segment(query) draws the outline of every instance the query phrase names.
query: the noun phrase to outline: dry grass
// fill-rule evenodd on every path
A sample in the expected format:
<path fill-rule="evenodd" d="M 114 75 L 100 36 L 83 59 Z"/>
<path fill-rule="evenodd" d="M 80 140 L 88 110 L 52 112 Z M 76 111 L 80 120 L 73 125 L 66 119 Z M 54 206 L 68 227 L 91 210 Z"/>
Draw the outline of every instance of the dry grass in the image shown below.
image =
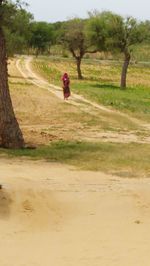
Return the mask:
<path fill-rule="evenodd" d="M 48 91 L 37 87 L 21 77 L 16 68 L 13 60 L 9 66 L 10 79 L 10 90 L 16 115 L 24 134 L 26 142 L 42 146 L 35 151 L 8 151 L 8 153 L 17 156 L 27 156 L 35 158 L 42 158 L 54 161 L 67 163 L 78 166 L 82 169 L 99 170 L 112 173 L 117 173 L 121 176 L 149 176 L 149 157 L 148 132 L 144 130 L 129 119 L 116 113 L 108 113 L 104 111 L 90 108 L 88 112 L 83 110 L 79 107 L 64 103 Z M 111 70 L 110 66 L 105 65 L 103 69 L 104 72 Z M 55 68 L 64 65 L 55 61 Z M 86 71 L 92 71 L 90 66 L 87 65 Z M 112 79 L 114 75 L 110 74 L 109 78 Z M 46 78 L 47 73 L 43 72 Z M 94 68 L 96 79 L 96 69 Z M 73 84 L 78 84 L 78 80 Z M 79 84 L 82 88 L 83 83 Z M 140 144 L 142 141 L 146 143 Z M 112 72 L 117 71 L 112 69 Z M 89 108 L 87 104 L 87 109 Z"/>

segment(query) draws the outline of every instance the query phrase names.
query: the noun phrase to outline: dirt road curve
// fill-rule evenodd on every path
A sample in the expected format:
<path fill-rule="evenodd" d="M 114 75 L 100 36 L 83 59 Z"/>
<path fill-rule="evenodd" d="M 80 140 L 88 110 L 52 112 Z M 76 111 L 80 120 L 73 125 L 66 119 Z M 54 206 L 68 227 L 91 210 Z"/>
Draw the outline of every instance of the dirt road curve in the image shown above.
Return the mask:
<path fill-rule="evenodd" d="M 16 65 L 23 77 L 31 82 L 35 85 L 41 88 L 46 89 L 52 93 L 57 97 L 62 100 L 63 100 L 62 88 L 59 87 L 49 83 L 35 73 L 33 71 L 31 67 L 32 57 L 30 56 L 25 56 L 27 57 L 20 58 L 16 61 Z M 93 107 L 107 112 L 111 112 L 113 111 L 109 109 L 95 103 L 87 100 L 81 96 L 73 93 L 71 93 L 71 96 L 68 102 L 67 100 L 66 103 L 76 105 L 76 106 L 80 105 L 80 107 L 84 108 L 84 111 L 88 110 L 87 109 L 87 103 Z M 90 111 L 89 109 L 88 113 Z"/>
<path fill-rule="evenodd" d="M 0 247 L 1 251 L 0 262 L 0 266 L 47 266 L 51 265 L 56 266 L 97 266 L 101 265 L 108 266 L 149 266 L 150 254 L 149 256 L 150 236 L 149 228 L 150 218 L 150 181 L 147 179 L 122 179 L 97 172 L 79 172 L 66 166 L 41 162 L 24 161 L 14 160 L 12 161 L 1 159 L 0 164 L 0 178 L 3 188 L 0 192 Z"/>
<path fill-rule="evenodd" d="M 50 92 L 55 94 L 59 99 L 63 100 L 62 89 L 59 87 L 52 84 L 50 84 L 41 77 L 34 73 L 31 67 L 32 56 L 27 56 L 26 57 L 20 58 L 16 61 L 16 65 L 18 69 L 24 78 L 28 80 L 37 86 L 41 88 L 49 90 Z M 118 112 L 120 111 L 113 110 L 98 104 L 88 100 L 81 96 L 73 93 L 72 92 L 71 99 L 66 103 L 76 105 L 78 106 L 79 105 L 81 109 L 88 113 L 92 112 L 91 111 L 90 107 L 107 112 L 108 113 L 112 113 L 119 114 L 120 116 L 128 118 L 129 120 L 142 127 L 146 129 L 150 130 L 150 124 L 146 124 L 141 121 L 138 120 L 138 119 L 130 117 L 130 116 L 124 113 Z M 88 107 L 87 109 L 87 105 L 88 103 Z"/>

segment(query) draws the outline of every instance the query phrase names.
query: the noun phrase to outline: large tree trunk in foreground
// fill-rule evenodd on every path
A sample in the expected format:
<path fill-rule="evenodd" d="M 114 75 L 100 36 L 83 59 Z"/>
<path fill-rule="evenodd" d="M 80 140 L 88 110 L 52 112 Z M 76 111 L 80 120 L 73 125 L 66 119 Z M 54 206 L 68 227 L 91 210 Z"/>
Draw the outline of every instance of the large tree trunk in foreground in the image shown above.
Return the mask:
<path fill-rule="evenodd" d="M 126 82 L 127 72 L 130 61 L 131 56 L 130 55 L 128 52 L 125 52 L 124 56 L 125 55 L 123 66 L 122 68 L 121 81 L 120 87 L 124 89 L 126 88 Z"/>
<path fill-rule="evenodd" d="M 20 129 L 14 113 L 11 99 L 8 84 L 7 60 L 6 53 L 6 46 L 4 34 L 2 29 L 0 26 L 0 146 L 6 148 L 20 148 L 24 147 L 24 141 L 22 133 Z"/>

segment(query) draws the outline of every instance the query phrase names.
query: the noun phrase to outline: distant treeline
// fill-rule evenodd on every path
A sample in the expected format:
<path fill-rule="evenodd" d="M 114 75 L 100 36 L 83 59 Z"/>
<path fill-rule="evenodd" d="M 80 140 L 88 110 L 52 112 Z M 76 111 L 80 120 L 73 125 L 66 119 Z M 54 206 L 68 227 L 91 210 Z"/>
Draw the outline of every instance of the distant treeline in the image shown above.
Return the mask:
<path fill-rule="evenodd" d="M 55 55 L 67 57 L 72 56 L 75 60 L 77 68 L 78 79 L 82 79 L 81 63 L 83 58 L 88 57 L 88 58 L 111 59 L 118 59 L 123 60 L 121 79 L 121 87 L 126 87 L 126 78 L 128 66 L 131 60 L 136 63 L 138 60 L 143 61 L 150 61 L 150 20 L 140 21 L 132 17 L 123 17 L 117 14 L 110 12 L 101 12 L 97 11 L 89 12 L 87 19 L 77 18 L 73 18 L 66 21 L 52 23 L 35 21 L 32 14 L 28 12 L 23 8 L 16 5 L 15 10 L 9 7 L 8 2 L 6 6 L 8 10 L 9 17 L 7 18 L 5 9 L 5 15 L 6 21 L 3 26 L 7 43 L 7 52 L 9 56 L 25 53 L 25 54 L 44 55 Z"/>
<path fill-rule="evenodd" d="M 90 57 L 90 54 L 95 52 L 97 57 L 101 59 L 111 59 L 120 57 L 120 52 L 122 52 L 124 43 L 127 42 L 131 52 L 134 56 L 134 60 L 150 60 L 150 49 L 149 45 L 150 41 L 150 21 L 148 20 L 141 22 L 137 21 L 136 19 L 131 17 L 125 18 L 111 12 L 97 12 L 99 11 L 89 12 L 87 19 L 73 18 L 67 21 L 51 23 L 45 22 L 36 22 L 33 17 L 33 15 L 22 8 L 17 8 L 15 13 L 11 15 L 11 19 L 9 16 L 9 22 L 4 26 L 7 43 L 7 50 L 9 55 L 24 53 L 29 53 L 38 55 L 41 54 L 48 54 L 61 55 L 65 57 L 69 57 L 71 53 L 75 57 L 74 51 L 78 50 L 80 56 L 83 52 L 85 57 Z"/>

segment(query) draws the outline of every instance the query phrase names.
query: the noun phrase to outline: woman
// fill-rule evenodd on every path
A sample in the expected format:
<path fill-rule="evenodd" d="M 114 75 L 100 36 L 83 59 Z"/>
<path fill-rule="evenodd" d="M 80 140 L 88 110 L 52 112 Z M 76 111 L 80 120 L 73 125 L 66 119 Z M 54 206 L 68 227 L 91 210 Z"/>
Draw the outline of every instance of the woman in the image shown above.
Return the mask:
<path fill-rule="evenodd" d="M 65 74 L 62 76 L 63 86 L 64 101 L 66 98 L 67 100 L 70 95 L 70 89 L 69 84 L 70 86 L 70 81 L 69 77 L 67 73 L 63 73 Z"/>

